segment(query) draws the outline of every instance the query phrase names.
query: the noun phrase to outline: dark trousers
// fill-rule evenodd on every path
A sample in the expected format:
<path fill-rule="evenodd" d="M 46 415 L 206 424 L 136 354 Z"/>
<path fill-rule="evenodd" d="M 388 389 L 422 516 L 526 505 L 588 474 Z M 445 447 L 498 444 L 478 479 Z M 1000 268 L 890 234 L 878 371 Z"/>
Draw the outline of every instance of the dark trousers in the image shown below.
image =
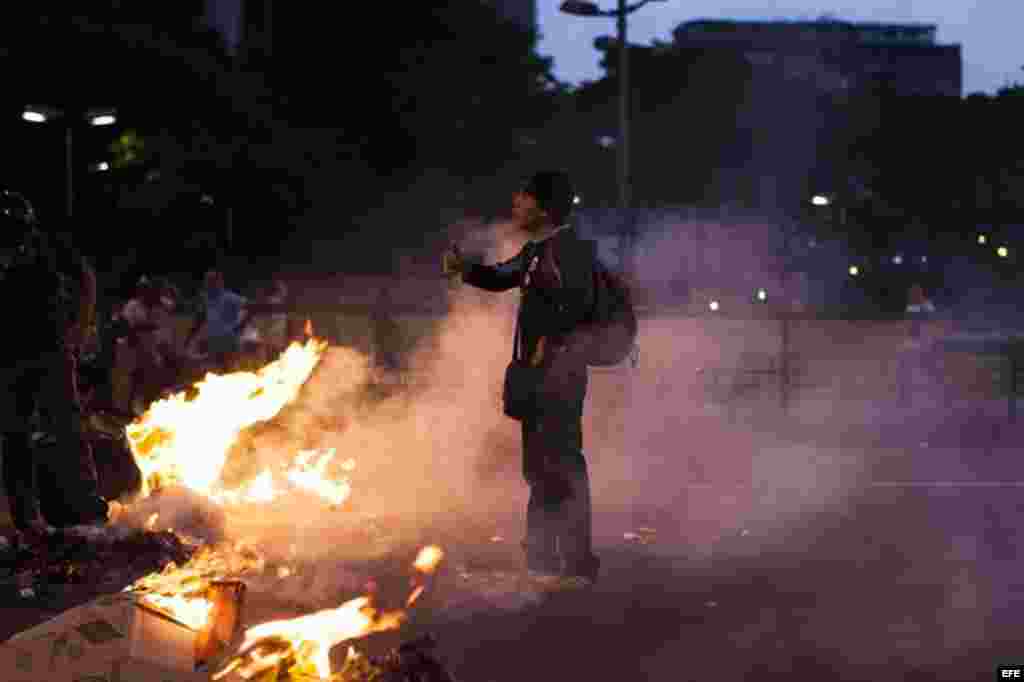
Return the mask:
<path fill-rule="evenodd" d="M 77 358 L 70 352 L 61 350 L 40 354 L 30 359 L 10 359 L 11 367 L 0 371 L 0 431 L 3 435 L 2 476 L 13 522 L 19 530 L 48 510 L 40 508 L 39 463 L 35 458 L 36 449 L 32 443 L 33 421 L 37 413 L 46 418 L 45 425 L 58 439 L 60 447 L 50 452 L 51 461 L 43 462 L 48 481 L 59 489 L 61 506 L 66 512 L 48 520 L 59 525 L 95 520 L 106 512 L 106 503 L 99 497 L 97 475 L 91 447 L 82 430 L 82 419 L 77 382 Z"/>
<path fill-rule="evenodd" d="M 586 567 L 595 561 L 592 551 L 591 524 L 591 504 L 587 466 L 582 450 L 582 402 L 577 409 L 561 409 L 543 412 L 522 422 L 523 452 L 523 473 L 530 490 L 527 513 L 526 550 L 528 569 L 556 573 L 564 560 L 566 573 L 573 575 L 585 573 Z"/>

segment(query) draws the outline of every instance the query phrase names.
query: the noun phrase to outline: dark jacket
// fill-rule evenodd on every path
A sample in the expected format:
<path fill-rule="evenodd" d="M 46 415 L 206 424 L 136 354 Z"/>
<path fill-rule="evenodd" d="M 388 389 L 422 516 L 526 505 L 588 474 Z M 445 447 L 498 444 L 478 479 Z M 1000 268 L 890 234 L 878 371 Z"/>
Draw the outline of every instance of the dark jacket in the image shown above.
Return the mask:
<path fill-rule="evenodd" d="M 94 272 L 82 255 L 72 248 L 54 242 L 47 234 L 36 234 L 31 241 L 30 248 L 2 273 L 3 300 L 8 311 L 17 311 L 17 326 L 5 335 L 4 350 L 18 357 L 29 357 L 39 353 L 63 348 L 68 330 L 73 326 L 90 324 L 95 313 L 96 297 Z"/>
<path fill-rule="evenodd" d="M 523 343 L 521 358 L 531 358 L 541 337 L 547 337 L 544 364 L 549 364 L 558 352 L 572 354 L 572 335 L 591 312 L 594 302 L 593 269 L 596 255 L 594 242 L 580 238 L 575 228 L 569 227 L 540 242 L 528 242 L 516 256 L 509 260 L 492 266 L 471 265 L 464 274 L 464 282 L 489 291 L 503 291 L 519 286 L 523 292 L 518 318 Z"/>

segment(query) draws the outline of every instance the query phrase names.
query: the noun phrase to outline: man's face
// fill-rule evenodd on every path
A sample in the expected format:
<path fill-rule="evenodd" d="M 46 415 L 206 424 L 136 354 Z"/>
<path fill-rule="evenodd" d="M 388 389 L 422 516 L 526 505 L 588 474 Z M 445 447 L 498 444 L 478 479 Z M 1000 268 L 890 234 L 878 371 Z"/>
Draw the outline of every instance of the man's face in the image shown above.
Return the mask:
<path fill-rule="evenodd" d="M 544 226 L 546 221 L 547 215 L 539 206 L 535 197 L 522 191 L 518 191 L 513 198 L 513 216 L 515 220 L 521 228 L 530 233 L 535 233 L 540 231 Z"/>

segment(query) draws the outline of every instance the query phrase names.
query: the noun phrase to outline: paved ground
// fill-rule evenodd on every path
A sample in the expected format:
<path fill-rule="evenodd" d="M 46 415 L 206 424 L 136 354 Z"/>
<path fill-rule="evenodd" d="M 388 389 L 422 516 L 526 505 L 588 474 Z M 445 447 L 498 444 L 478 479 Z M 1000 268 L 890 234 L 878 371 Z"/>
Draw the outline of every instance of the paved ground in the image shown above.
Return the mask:
<path fill-rule="evenodd" d="M 621 680 L 990 680 L 998 663 L 1024 661 L 1024 575 L 1020 570 L 1022 490 L 1021 430 L 993 417 L 963 410 L 940 421 L 892 412 L 869 426 L 794 426 L 786 436 L 763 440 L 748 488 L 696 486 L 681 489 L 674 507 L 638 501 L 629 508 L 599 509 L 595 523 L 605 571 L 593 590 L 556 592 L 543 598 L 510 577 L 519 567 L 520 518 L 512 508 L 488 516 L 435 521 L 408 538 L 392 559 L 370 568 L 400 591 L 416 543 L 439 541 L 450 553 L 431 591 L 402 633 L 376 636 L 366 645 L 380 649 L 424 630 L 437 635 L 441 653 L 462 682 L 581 679 Z M 0 638 L 19 631 L 90 595 L 88 588 L 77 588 L 45 606 L 5 600 Z M 694 499 L 738 498 L 744 503 L 741 521 L 714 526 L 693 518 Z M 770 471 L 798 458 L 812 458 L 811 475 L 784 489 Z M 252 622 L 286 613 L 280 599 L 253 593 L 247 619 Z M 628 543 L 622 535 L 642 520 L 656 528 L 652 544 Z"/>

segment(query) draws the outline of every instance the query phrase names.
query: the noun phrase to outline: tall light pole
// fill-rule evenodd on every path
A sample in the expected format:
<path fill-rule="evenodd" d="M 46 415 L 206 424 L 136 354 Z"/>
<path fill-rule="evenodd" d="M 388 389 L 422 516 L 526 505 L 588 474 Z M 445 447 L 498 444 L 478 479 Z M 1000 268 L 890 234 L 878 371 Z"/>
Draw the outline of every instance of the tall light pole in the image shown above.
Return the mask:
<path fill-rule="evenodd" d="M 46 123 L 52 120 L 62 120 L 64 124 L 65 164 L 65 209 L 67 218 L 71 218 L 73 214 L 74 195 L 73 186 L 74 179 L 73 146 L 74 128 L 80 119 L 92 126 L 105 126 L 114 124 L 116 120 L 116 115 L 113 109 L 65 110 L 56 107 L 38 106 L 27 106 L 22 113 L 22 120 L 33 123 Z"/>
<path fill-rule="evenodd" d="M 627 33 L 628 25 L 627 16 L 650 2 L 662 2 L 666 0 L 641 0 L 629 6 L 625 0 L 618 0 L 617 10 L 602 10 L 595 3 L 577 0 L 565 0 L 560 6 L 560 11 L 570 15 L 588 17 L 612 17 L 616 18 L 619 60 L 618 73 L 619 88 L 618 117 L 618 139 L 616 140 L 618 201 L 619 208 L 625 214 L 629 210 L 631 202 L 630 145 L 629 124 L 629 99 L 630 89 Z M 632 220 L 628 220 L 628 229 L 626 235 L 629 245 L 626 250 L 630 254 L 636 242 Z"/>

